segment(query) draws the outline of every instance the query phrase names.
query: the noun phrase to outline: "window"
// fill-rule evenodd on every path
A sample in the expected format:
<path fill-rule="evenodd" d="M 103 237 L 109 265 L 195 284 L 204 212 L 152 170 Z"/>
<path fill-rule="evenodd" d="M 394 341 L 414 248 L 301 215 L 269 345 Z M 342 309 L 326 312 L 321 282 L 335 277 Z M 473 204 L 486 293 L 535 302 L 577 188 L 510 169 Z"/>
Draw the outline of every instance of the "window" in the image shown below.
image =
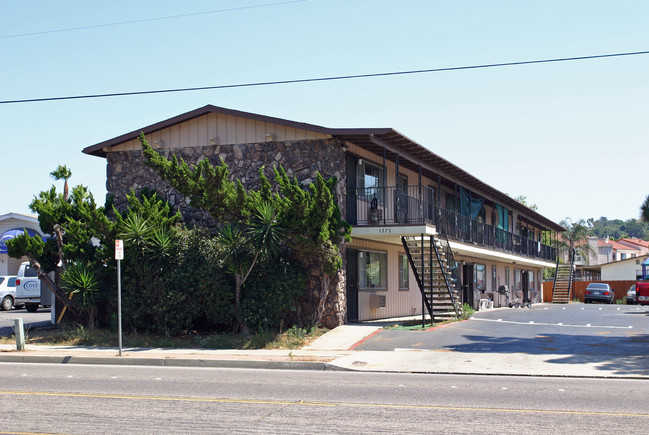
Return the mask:
<path fill-rule="evenodd" d="M 495 265 L 492 265 L 492 291 L 497 291 L 497 269 Z"/>
<path fill-rule="evenodd" d="M 446 193 L 445 205 L 447 210 L 451 212 L 455 212 L 455 199 L 454 195 Z"/>
<path fill-rule="evenodd" d="M 387 254 L 378 252 L 361 251 L 359 254 L 359 287 L 363 289 L 387 289 Z"/>
<path fill-rule="evenodd" d="M 37 272 L 30 266 L 32 265 L 27 264 L 24 270 L 24 276 L 27 277 L 37 277 Z"/>
<path fill-rule="evenodd" d="M 475 271 L 474 276 L 475 282 L 474 282 L 476 291 L 477 290 L 483 291 L 486 289 L 485 284 L 485 272 L 486 266 L 484 265 L 476 264 L 475 267 Z"/>
<path fill-rule="evenodd" d="M 509 271 L 509 267 L 506 267 L 505 270 L 505 285 L 508 286 L 510 285 L 510 278 Z"/>
<path fill-rule="evenodd" d="M 424 186 L 424 208 L 425 218 L 430 220 L 434 220 L 435 216 L 434 215 L 435 193 L 435 189 L 428 186 Z"/>
<path fill-rule="evenodd" d="M 518 291 L 522 290 L 521 270 L 515 269 L 514 270 L 514 290 Z"/>
<path fill-rule="evenodd" d="M 399 258 L 399 290 L 409 290 L 409 274 L 408 259 L 406 255 L 400 253 Z"/>
<path fill-rule="evenodd" d="M 534 272 L 532 271 L 528 271 L 528 289 L 530 290 L 534 290 L 535 287 L 534 282 Z"/>
<path fill-rule="evenodd" d="M 359 195 L 361 198 L 365 198 L 369 200 L 376 198 L 381 202 L 383 202 L 383 187 L 385 186 L 383 176 L 383 169 L 376 165 L 370 163 L 363 160 L 362 163 L 362 169 L 358 171 L 357 186 L 359 189 Z"/>
<path fill-rule="evenodd" d="M 625 260 L 627 255 L 626 253 L 621 253 L 621 258 L 619 259 L 624 260 Z"/>

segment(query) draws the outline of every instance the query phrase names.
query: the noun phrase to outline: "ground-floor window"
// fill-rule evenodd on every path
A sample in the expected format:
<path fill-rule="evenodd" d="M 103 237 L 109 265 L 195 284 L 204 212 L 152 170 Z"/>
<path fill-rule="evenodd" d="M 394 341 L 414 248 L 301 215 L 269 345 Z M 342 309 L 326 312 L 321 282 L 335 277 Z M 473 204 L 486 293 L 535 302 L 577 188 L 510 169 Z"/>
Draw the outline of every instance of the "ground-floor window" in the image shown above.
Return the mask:
<path fill-rule="evenodd" d="M 359 253 L 359 287 L 362 289 L 387 289 L 387 254 L 383 252 L 361 251 Z"/>
<path fill-rule="evenodd" d="M 486 267 L 485 265 L 477 264 L 475 266 L 474 280 L 475 278 L 475 289 L 478 290 L 483 291 L 486 289 L 485 282 L 486 278 L 485 276 L 486 270 L 485 272 Z"/>
<path fill-rule="evenodd" d="M 510 278 L 509 271 L 509 267 L 505 267 L 505 285 L 508 286 L 510 285 Z"/>
<path fill-rule="evenodd" d="M 495 265 L 492 265 L 492 291 L 497 291 L 497 269 Z"/>
<path fill-rule="evenodd" d="M 399 254 L 399 290 L 409 290 L 409 276 L 408 259 L 405 254 Z"/>
<path fill-rule="evenodd" d="M 521 275 L 521 270 L 517 269 L 514 269 L 514 288 L 517 292 L 518 291 L 522 290 L 522 287 L 521 282 L 522 284 Z"/>
<path fill-rule="evenodd" d="M 528 285 L 528 289 L 530 290 L 534 290 L 535 286 L 534 276 L 534 272 L 532 271 L 528 271 L 528 278 L 529 276 Z"/>

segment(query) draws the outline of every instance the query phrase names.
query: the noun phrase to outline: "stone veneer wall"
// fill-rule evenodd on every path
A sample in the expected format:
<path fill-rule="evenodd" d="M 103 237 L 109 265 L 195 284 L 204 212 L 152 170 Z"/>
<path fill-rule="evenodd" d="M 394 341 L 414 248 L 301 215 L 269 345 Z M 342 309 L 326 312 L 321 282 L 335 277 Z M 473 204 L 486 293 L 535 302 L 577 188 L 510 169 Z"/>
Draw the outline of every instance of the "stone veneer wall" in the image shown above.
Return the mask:
<path fill-rule="evenodd" d="M 179 148 L 165 148 L 160 150 L 165 157 L 169 157 L 173 154 L 191 164 L 207 158 L 213 165 L 223 159 L 234 177 L 239 178 L 248 189 L 258 187 L 258 169 L 265 165 L 267 177 L 274 178 L 273 167 L 282 166 L 290 177 L 296 176 L 305 186 L 314 181 L 318 171 L 327 179 L 335 175 L 338 179 L 336 194 L 344 217 L 345 205 L 345 157 L 342 147 L 343 143 L 336 139 L 321 139 L 284 142 L 272 142 L 230 145 L 216 145 Z M 157 176 L 154 171 L 142 164 L 142 151 L 108 152 L 107 159 L 107 191 L 114 196 L 114 203 L 117 209 L 122 210 L 127 206 L 126 196 L 132 189 L 138 192 L 145 187 L 152 188 L 173 206 L 181 211 L 185 223 L 192 225 L 202 225 L 214 230 L 216 223 L 212 217 L 191 207 L 189 201 Z M 308 288 L 309 294 L 302 309 L 309 313 L 319 299 L 321 283 L 329 282 L 324 314 L 322 323 L 330 329 L 344 322 L 346 312 L 344 278 L 344 274 L 342 270 L 329 280 L 324 280 L 312 270 Z"/>

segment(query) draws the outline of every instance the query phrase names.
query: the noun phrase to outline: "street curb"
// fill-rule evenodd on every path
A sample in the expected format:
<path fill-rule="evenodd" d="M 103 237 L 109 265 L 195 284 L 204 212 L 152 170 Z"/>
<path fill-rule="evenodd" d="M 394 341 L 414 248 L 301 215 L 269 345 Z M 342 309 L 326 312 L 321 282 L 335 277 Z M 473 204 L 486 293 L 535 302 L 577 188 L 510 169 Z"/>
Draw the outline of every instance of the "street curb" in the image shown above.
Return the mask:
<path fill-rule="evenodd" d="M 66 364 L 143 366 L 176 367 L 230 368 L 263 369 L 301 370 L 324 371 L 351 371 L 351 370 L 320 361 L 275 361 L 253 360 L 223 360 L 201 359 L 167 358 L 125 357 L 91 357 L 67 355 L 63 356 L 43 355 L 21 355 L 17 354 L 9 355 L 0 355 L 0 362 L 13 363 L 31 363 Z"/>

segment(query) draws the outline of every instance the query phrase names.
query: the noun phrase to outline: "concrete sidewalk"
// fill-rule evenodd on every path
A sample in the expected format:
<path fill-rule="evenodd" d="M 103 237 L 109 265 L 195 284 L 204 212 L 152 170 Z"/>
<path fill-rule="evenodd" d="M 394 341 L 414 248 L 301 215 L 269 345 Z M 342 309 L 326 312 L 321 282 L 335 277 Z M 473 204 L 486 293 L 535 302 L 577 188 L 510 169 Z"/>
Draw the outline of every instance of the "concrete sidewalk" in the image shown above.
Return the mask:
<path fill-rule="evenodd" d="M 50 363 L 59 364 L 153 365 L 166 366 L 311 370 L 332 370 L 453 374 L 543 376 L 609 378 L 636 378 L 649 379 L 649 359 L 637 357 L 633 362 L 634 370 L 625 372 L 604 363 L 569 363 L 571 355 L 514 353 L 509 354 L 484 352 L 476 353 L 435 350 L 355 351 L 353 346 L 388 324 L 395 324 L 394 319 L 373 324 L 355 324 L 339 326 L 302 349 L 296 350 L 242 350 L 162 349 L 124 348 L 120 358 L 117 348 L 27 345 L 25 351 L 16 351 L 15 345 L 0 345 L 0 362 Z"/>

